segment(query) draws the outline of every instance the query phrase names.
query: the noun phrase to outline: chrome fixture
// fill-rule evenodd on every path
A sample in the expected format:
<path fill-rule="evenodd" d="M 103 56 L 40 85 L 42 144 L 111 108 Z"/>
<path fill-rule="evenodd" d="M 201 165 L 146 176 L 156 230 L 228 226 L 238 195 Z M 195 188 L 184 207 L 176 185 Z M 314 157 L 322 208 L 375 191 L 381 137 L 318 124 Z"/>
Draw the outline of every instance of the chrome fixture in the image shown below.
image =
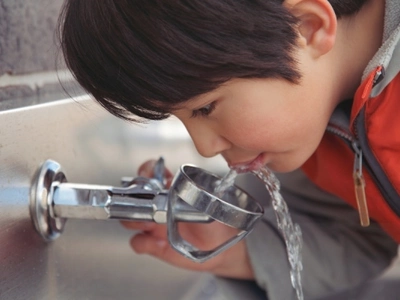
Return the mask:
<path fill-rule="evenodd" d="M 180 169 L 175 176 L 170 189 L 165 189 L 164 162 L 161 157 L 154 167 L 154 178 L 137 177 L 133 178 L 123 178 L 122 187 L 69 183 L 60 165 L 56 161 L 48 160 L 38 170 L 31 188 L 30 213 L 37 232 L 47 241 L 51 241 L 59 237 L 68 218 L 101 220 L 110 219 L 145 221 L 161 223 L 167 223 L 168 237 L 171 246 L 183 255 L 196 262 L 203 262 L 217 255 L 238 242 L 251 232 L 258 219 L 263 215 L 263 207 L 255 200 L 236 186 L 232 186 L 220 195 L 216 196 L 213 191 L 220 181 L 220 177 L 192 165 L 182 165 Z M 178 230 L 177 222 L 190 222 L 205 223 L 217 221 L 229 226 L 239 229 L 238 234 L 214 249 L 205 251 L 196 248 L 181 237 Z"/>

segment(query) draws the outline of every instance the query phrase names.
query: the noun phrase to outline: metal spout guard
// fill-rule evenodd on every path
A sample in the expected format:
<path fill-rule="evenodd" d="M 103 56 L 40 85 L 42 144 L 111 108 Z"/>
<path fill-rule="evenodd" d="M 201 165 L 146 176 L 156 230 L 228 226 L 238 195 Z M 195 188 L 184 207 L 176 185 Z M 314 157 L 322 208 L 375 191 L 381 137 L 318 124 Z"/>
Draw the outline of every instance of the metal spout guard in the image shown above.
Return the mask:
<path fill-rule="evenodd" d="M 196 262 L 203 262 L 217 255 L 238 242 L 251 232 L 254 226 L 264 212 L 263 208 L 258 202 L 245 192 L 234 185 L 225 190 L 222 195 L 215 196 L 214 191 L 221 181 L 220 177 L 211 173 L 191 165 L 182 165 L 174 180 L 169 192 L 168 211 L 168 238 L 171 245 L 179 252 L 185 256 Z M 208 215 L 215 220 L 240 230 L 237 235 L 226 241 L 212 250 L 199 250 L 180 236 L 177 226 L 176 213 L 177 203 L 181 202 L 182 200 L 198 210 Z"/>
<path fill-rule="evenodd" d="M 196 262 L 202 262 L 218 254 L 239 241 L 253 229 L 255 223 L 263 214 L 263 207 L 243 191 L 234 186 L 227 189 L 220 198 L 213 194 L 214 189 L 219 183 L 221 178 L 194 166 L 188 165 L 183 165 L 175 177 L 170 191 L 163 189 L 163 161 L 161 158 L 156 165 L 154 179 L 139 177 L 129 181 L 129 186 L 121 187 L 68 183 L 60 165 L 55 161 L 47 160 L 38 171 L 31 188 L 30 211 L 32 220 L 37 231 L 47 241 L 55 240 L 62 233 L 67 218 L 88 219 L 118 219 L 167 223 L 169 241 L 172 247 L 182 254 Z M 215 220 L 240 230 L 237 235 L 214 249 L 207 251 L 198 250 L 179 236 L 177 222 L 189 222 L 206 223 Z"/>

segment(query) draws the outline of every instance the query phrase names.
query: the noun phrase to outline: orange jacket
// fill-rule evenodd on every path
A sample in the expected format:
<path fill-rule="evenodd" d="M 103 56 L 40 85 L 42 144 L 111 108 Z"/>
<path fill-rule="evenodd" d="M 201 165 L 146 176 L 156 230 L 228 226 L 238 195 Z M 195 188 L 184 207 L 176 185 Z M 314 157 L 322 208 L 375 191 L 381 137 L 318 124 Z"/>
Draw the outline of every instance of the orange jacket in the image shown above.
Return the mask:
<path fill-rule="evenodd" d="M 323 189 L 338 196 L 359 210 L 362 223 L 366 224 L 369 217 L 380 223 L 381 227 L 400 243 L 400 72 L 400 25 L 389 37 L 370 64 L 368 72 L 356 93 L 346 122 L 342 121 L 346 118 L 346 109 L 343 109 L 344 104 L 336 110 L 332 117 L 321 143 L 316 151 L 302 168 L 310 179 Z M 365 191 L 365 204 L 363 201 Z"/>

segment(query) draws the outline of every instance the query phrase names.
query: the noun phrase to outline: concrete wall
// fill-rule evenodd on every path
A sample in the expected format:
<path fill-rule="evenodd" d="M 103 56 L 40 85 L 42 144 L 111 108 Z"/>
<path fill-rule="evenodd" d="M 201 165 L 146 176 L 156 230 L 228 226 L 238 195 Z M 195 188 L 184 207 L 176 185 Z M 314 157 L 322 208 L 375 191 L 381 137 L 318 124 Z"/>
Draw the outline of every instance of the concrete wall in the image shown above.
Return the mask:
<path fill-rule="evenodd" d="M 69 97 L 63 87 L 71 94 L 82 92 L 72 79 L 70 74 L 65 69 L 61 53 L 58 51 L 55 40 L 55 32 L 58 16 L 64 0 L 0 0 L 0 111 L 50 101 L 57 99 Z"/>

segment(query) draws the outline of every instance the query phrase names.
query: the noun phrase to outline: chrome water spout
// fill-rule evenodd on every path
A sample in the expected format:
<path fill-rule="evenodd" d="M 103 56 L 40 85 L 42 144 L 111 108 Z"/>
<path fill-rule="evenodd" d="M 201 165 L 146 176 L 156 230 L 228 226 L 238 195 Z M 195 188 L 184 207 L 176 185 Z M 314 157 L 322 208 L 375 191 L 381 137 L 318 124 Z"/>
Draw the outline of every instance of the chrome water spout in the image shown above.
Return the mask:
<path fill-rule="evenodd" d="M 111 219 L 145 221 L 161 223 L 167 223 L 169 241 L 172 247 L 185 256 L 197 262 L 202 262 L 216 255 L 239 241 L 253 229 L 255 223 L 263 214 L 263 207 L 243 191 L 233 185 L 222 195 L 217 196 L 212 193 L 221 178 L 194 166 L 188 165 L 183 165 L 175 177 L 170 190 L 164 188 L 164 163 L 161 158 L 156 164 L 154 170 L 154 178 L 137 177 L 132 179 L 123 178 L 122 187 L 68 183 L 59 163 L 51 160 L 46 161 L 38 171 L 31 190 L 30 212 L 35 228 L 44 239 L 48 241 L 56 239 L 62 232 L 67 219 L 89 219 L 98 220 Z M 239 229 L 239 234 L 212 250 L 204 251 L 197 249 L 181 238 L 177 226 L 177 222 L 195 222 L 200 223 L 211 222 L 215 220 Z"/>

